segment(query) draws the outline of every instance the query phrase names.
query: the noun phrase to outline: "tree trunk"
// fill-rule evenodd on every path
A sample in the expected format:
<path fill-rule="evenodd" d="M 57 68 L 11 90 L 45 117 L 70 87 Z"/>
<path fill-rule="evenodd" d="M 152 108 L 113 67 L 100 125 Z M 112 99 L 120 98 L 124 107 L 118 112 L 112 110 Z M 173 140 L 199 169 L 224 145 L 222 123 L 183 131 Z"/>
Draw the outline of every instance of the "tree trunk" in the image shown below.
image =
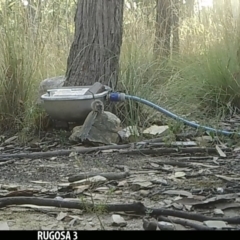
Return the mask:
<path fill-rule="evenodd" d="M 171 0 L 173 1 L 172 12 L 172 22 L 173 30 L 172 28 L 173 34 L 172 32 L 173 37 L 172 42 L 172 47 L 173 53 L 178 53 L 179 51 L 179 23 L 180 5 L 180 1 L 178 0 Z"/>
<path fill-rule="evenodd" d="M 157 3 L 156 16 L 156 26 L 155 39 L 154 52 L 156 57 L 168 57 L 170 54 L 170 49 L 171 29 L 171 25 L 172 21 L 171 20 L 171 0 L 157 0 L 156 3 Z"/>
<path fill-rule="evenodd" d="M 77 10 L 75 17 L 75 31 L 74 40 L 71 47 L 67 63 L 66 80 L 64 86 L 76 86 L 83 85 L 81 86 L 91 85 L 96 82 L 100 82 L 113 88 L 114 89 L 117 84 L 120 52 L 122 41 L 123 10 L 124 0 L 78 0 Z"/>
<path fill-rule="evenodd" d="M 231 6 L 231 1 L 224 0 L 224 8 L 226 15 L 228 18 L 228 20 L 232 20 L 233 16 L 232 5 Z"/>
<path fill-rule="evenodd" d="M 187 13 L 187 17 L 192 17 L 194 14 L 194 8 L 195 0 L 185 0 Z"/>

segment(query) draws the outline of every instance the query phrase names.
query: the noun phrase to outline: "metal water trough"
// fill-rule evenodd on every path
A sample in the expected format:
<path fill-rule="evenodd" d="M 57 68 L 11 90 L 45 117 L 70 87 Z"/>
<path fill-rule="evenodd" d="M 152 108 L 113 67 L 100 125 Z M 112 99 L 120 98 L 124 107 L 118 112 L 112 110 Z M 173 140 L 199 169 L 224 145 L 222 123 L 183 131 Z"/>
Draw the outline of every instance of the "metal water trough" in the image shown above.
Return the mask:
<path fill-rule="evenodd" d="M 87 93 L 91 86 L 81 86 L 79 87 L 63 87 L 56 89 L 51 89 L 41 96 L 42 103 L 43 107 L 50 117 L 55 120 L 69 122 L 83 122 L 91 110 L 91 103 L 96 99 L 102 100 L 105 105 L 107 95 L 111 89 L 104 85 L 104 89 L 101 93 L 91 94 Z"/>

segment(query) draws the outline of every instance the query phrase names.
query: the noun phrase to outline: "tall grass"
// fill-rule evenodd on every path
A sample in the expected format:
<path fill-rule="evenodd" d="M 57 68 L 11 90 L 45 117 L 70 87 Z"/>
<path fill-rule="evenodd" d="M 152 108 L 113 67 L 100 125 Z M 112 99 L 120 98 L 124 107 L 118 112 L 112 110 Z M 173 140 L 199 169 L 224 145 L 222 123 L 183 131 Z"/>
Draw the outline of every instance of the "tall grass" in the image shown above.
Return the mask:
<path fill-rule="evenodd" d="M 181 112 L 195 112 L 206 113 L 210 117 L 224 113 L 234 107 L 240 108 L 240 74 L 239 41 L 240 39 L 239 22 L 229 18 L 228 12 L 223 13 L 221 9 L 210 10 L 202 15 L 207 15 L 208 17 L 204 25 L 195 20 L 191 19 L 193 27 L 186 32 L 183 25 L 181 36 L 184 37 L 182 49 L 182 54 L 172 62 L 179 72 L 179 79 L 176 81 L 169 81 L 165 86 L 165 91 L 172 97 L 168 104 L 172 104 L 174 108 Z M 186 23 L 187 27 L 191 24 Z"/>
<path fill-rule="evenodd" d="M 1 7 L 0 16 L 1 20 L 0 27 L 1 34 L 0 37 L 0 129 L 4 130 L 9 129 L 21 129 L 25 125 L 29 126 L 35 123 L 36 114 L 35 107 L 35 103 L 38 96 L 38 87 L 40 81 L 47 77 L 64 74 L 65 70 L 67 51 L 67 44 L 70 40 L 68 36 L 63 34 L 59 34 L 58 29 L 62 25 L 55 25 L 58 21 L 58 17 L 51 14 L 51 8 L 45 9 L 50 6 L 25 6 L 19 1 L 1 1 L 0 5 Z M 50 14 L 45 11 L 48 10 Z"/>
<path fill-rule="evenodd" d="M 173 68 L 165 61 L 160 61 L 156 59 L 153 53 L 153 50 L 155 38 L 155 11 L 153 1 L 149 1 L 147 5 L 145 2 L 141 8 L 133 9 L 125 9 L 124 18 L 124 29 L 123 42 L 121 50 L 120 67 L 120 80 L 127 93 L 141 97 L 157 103 L 161 100 L 162 85 L 173 75 Z M 141 106 L 143 115 L 136 119 L 136 117 L 132 123 L 132 117 L 134 114 L 135 109 L 134 104 L 128 103 L 131 107 L 125 114 L 129 116 L 129 124 L 139 124 L 144 125 L 154 117 L 156 113 L 147 107 Z M 138 111 L 137 114 L 141 114 Z"/>
<path fill-rule="evenodd" d="M 122 79 L 133 93 L 151 100 L 172 111 L 186 116 L 193 115 L 193 118 L 205 118 L 205 122 L 210 118 L 215 118 L 226 113 L 234 107 L 240 108 L 240 54 L 239 45 L 240 33 L 239 20 L 232 18 L 230 13 L 223 6 L 219 6 L 215 9 L 206 9 L 198 14 L 190 18 L 186 17 L 180 21 L 180 54 L 172 56 L 171 60 L 166 63 L 157 61 L 153 59 L 152 49 L 154 38 L 154 32 L 153 27 L 146 26 L 145 31 L 141 30 L 145 23 L 138 18 L 126 27 L 128 31 L 125 37 L 122 52 L 122 61 L 124 65 Z M 152 111 L 150 116 L 154 116 Z M 134 36 L 130 33 L 135 32 Z"/>

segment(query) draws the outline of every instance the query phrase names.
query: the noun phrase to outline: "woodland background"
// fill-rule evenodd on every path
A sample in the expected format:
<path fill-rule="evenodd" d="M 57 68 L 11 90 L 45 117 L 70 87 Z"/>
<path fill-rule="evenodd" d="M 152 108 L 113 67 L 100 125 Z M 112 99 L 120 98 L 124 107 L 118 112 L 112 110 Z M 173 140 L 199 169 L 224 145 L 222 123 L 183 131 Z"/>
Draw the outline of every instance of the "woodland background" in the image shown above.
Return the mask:
<path fill-rule="evenodd" d="M 183 116 L 216 126 L 219 120 L 227 114 L 236 110 L 240 105 L 240 35 L 239 0 L 179 1 L 171 1 L 171 11 L 165 12 L 164 18 L 172 20 L 162 29 L 156 23 L 157 5 L 164 0 L 138 0 L 134 1 L 126 0 L 124 4 L 123 35 L 120 59 L 119 81 L 127 92 L 147 99 Z M 34 130 L 42 128 L 42 113 L 38 111 L 35 104 L 39 83 L 45 78 L 62 75 L 66 73 L 67 60 L 74 35 L 74 17 L 76 10 L 76 2 L 69 0 L 38 0 L 20 1 L 0 0 L 0 126 L 1 130 L 15 129 L 19 131 L 26 128 Z M 155 35 L 168 32 L 168 37 L 161 54 L 156 51 L 157 40 Z"/>

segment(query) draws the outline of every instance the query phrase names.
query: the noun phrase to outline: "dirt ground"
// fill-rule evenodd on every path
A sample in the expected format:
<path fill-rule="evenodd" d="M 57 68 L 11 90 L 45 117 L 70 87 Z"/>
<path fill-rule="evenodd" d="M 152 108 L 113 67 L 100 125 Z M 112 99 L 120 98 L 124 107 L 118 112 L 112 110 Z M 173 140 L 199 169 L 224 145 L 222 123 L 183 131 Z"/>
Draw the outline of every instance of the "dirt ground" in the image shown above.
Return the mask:
<path fill-rule="evenodd" d="M 240 163 L 237 155 L 232 153 L 222 157 L 217 154 L 174 154 L 167 154 L 163 156 L 152 156 L 141 154 L 136 155 L 115 153 L 109 151 L 104 153 L 98 152 L 92 154 L 78 155 L 71 154 L 63 157 L 53 157 L 42 159 L 11 159 L 0 166 L 1 171 L 0 180 L 0 201 L 6 197 L 17 196 L 30 196 L 53 199 L 77 200 L 102 204 L 112 203 L 126 203 L 141 202 L 147 207 L 170 209 L 197 213 L 212 217 L 212 216 L 233 217 L 239 215 L 240 203 L 239 192 L 240 194 L 239 177 Z M 0 209 L 0 229 L 21 230 L 96 230 L 101 229 L 112 230 L 143 230 L 143 216 L 120 212 L 110 213 L 98 212 L 94 213 L 71 209 L 31 205 L 12 205 Z M 121 180 L 105 180 L 92 184 L 88 182 L 82 183 L 74 187 L 70 190 L 62 187 L 68 184 L 68 177 L 84 172 L 99 173 L 107 173 L 111 172 L 118 173 L 124 172 L 128 168 L 130 175 Z M 15 139 L 2 144 L 1 150 L 2 154 L 26 151 L 30 147 L 18 148 Z M 189 227 L 174 223 L 173 228 L 177 230 L 191 229 Z M 49 150 L 63 148 L 61 144 Z M 35 140 L 34 146 L 42 147 Z M 214 197 L 222 195 L 221 201 Z M 118 221 L 114 220 L 114 215 L 118 215 Z M 67 144 L 64 148 L 70 148 Z M 202 221 L 197 223 L 203 225 Z"/>

